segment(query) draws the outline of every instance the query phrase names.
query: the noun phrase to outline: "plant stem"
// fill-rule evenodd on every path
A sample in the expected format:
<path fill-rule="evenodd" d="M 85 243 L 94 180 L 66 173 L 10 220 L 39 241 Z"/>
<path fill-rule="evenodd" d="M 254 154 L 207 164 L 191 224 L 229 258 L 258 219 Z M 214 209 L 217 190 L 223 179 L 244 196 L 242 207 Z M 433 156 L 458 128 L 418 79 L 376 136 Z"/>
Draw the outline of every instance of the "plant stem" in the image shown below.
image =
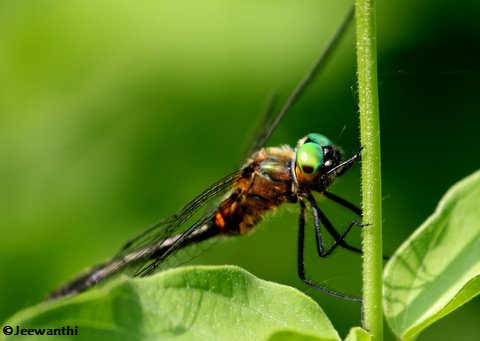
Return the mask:
<path fill-rule="evenodd" d="M 365 326 L 369 331 L 375 341 L 381 341 L 383 337 L 382 288 L 382 271 L 383 267 L 382 254 L 382 218 L 380 152 L 380 134 L 378 101 L 376 44 L 375 0 L 355 0 L 357 41 L 356 45 L 357 57 L 360 122 L 361 144 L 364 148 L 362 152 L 362 200 L 364 229 L 363 234 L 363 278 L 364 320 Z"/>

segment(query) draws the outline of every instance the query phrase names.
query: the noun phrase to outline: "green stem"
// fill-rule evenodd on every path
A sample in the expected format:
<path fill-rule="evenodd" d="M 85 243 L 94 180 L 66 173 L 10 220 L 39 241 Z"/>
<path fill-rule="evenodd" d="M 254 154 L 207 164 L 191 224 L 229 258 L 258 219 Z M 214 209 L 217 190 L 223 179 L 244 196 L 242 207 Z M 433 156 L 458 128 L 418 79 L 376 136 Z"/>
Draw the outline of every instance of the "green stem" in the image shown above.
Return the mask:
<path fill-rule="evenodd" d="M 364 323 L 375 341 L 381 341 L 383 337 L 382 288 L 382 271 L 383 267 L 382 254 L 382 214 L 380 158 L 380 136 L 377 81 L 376 38 L 375 7 L 375 0 L 356 0 L 357 61 L 360 117 L 361 144 L 364 148 L 362 152 L 362 198 L 364 230 L 363 235 L 363 288 L 364 310 Z"/>

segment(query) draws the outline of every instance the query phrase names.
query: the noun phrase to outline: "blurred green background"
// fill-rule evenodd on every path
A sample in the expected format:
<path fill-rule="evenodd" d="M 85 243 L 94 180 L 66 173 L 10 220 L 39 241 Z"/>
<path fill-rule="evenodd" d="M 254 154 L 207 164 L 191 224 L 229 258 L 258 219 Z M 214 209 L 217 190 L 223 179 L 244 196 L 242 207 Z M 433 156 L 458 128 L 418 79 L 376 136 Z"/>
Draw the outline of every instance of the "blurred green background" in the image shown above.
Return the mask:
<path fill-rule="evenodd" d="M 22 308 L 37 303 L 55 287 L 83 269 L 112 255 L 122 243 L 151 223 L 170 214 L 210 184 L 235 169 L 271 92 L 278 90 L 283 100 L 314 60 L 343 17 L 352 1 L 251 1 L 112 1 L 75 0 L 66 2 L 40 0 L 0 2 L 0 72 L 3 82 L 0 92 L 0 208 L 1 216 L 0 281 L 0 321 Z M 478 141 L 479 115 L 480 5 L 479 1 L 378 1 L 378 47 L 382 140 L 385 254 L 390 254 L 434 209 L 441 196 L 452 184 L 480 167 Z M 295 286 L 314 298 L 324 309 L 342 335 L 359 322 L 359 306 L 320 294 L 304 285 L 296 276 L 296 227 L 298 207 L 287 205 L 265 220 L 252 235 L 235 238 L 212 247 L 195 262 L 211 264 L 238 264 L 264 279 Z M 309 132 L 322 132 L 343 148 L 349 156 L 359 148 L 358 118 L 356 111 L 354 32 L 352 28 L 322 75 L 281 123 L 268 144 L 292 144 Z M 307 253 L 307 271 L 320 283 L 354 294 L 360 294 L 361 260 L 357 255 L 341 250 L 328 259 L 317 259 L 311 242 Z M 456 332 L 462 330 L 462 340 L 480 340 L 480 299 L 476 299 L 423 333 L 418 340 L 458 340 Z M 359 204 L 359 169 L 358 165 L 333 186 L 332 191 Z M 341 208 L 321 200 L 327 214 L 340 228 L 354 218 Z M 351 244 L 360 244 L 358 231 L 350 237 Z"/>

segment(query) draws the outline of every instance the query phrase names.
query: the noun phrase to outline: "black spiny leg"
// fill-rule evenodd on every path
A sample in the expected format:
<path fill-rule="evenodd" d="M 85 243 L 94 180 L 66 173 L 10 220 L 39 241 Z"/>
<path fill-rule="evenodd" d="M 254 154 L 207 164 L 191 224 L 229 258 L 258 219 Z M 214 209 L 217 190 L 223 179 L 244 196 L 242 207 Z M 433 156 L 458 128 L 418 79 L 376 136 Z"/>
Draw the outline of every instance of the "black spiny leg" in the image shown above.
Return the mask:
<path fill-rule="evenodd" d="M 359 151 L 351 157 L 348 159 L 344 161 L 321 176 L 327 176 L 333 173 L 337 176 L 339 176 L 343 175 L 346 171 L 350 169 L 355 162 L 361 158 L 361 152 L 363 148 L 362 146 Z"/>
<path fill-rule="evenodd" d="M 350 202 L 330 192 L 324 191 L 323 194 L 325 197 L 337 203 L 350 210 L 356 214 L 360 217 L 362 216 L 362 210 L 358 207 Z M 339 240 L 340 234 L 336 230 L 333 225 L 328 219 L 323 212 L 319 210 L 315 199 L 311 196 L 312 200 L 311 205 L 316 207 L 319 212 L 319 216 L 322 223 L 330 234 L 335 240 Z M 357 253 L 362 254 L 363 252 L 358 248 L 351 246 L 343 240 L 339 244 L 344 248 Z M 385 260 L 389 260 L 391 257 L 383 255 L 382 258 Z M 359 226 L 364 226 L 363 224 Z"/>
<path fill-rule="evenodd" d="M 352 203 L 332 193 L 325 191 L 324 190 L 323 195 L 327 198 L 335 202 L 350 210 L 357 215 L 357 216 L 362 217 L 362 210 L 358 207 Z"/>
<path fill-rule="evenodd" d="M 361 298 L 351 296 L 340 293 L 319 285 L 306 278 L 305 272 L 304 261 L 304 250 L 305 228 L 305 204 L 301 199 L 300 202 L 299 230 L 298 241 L 298 264 L 297 262 L 298 269 L 298 275 L 303 282 L 312 287 L 329 295 L 340 298 L 346 300 L 356 302 L 362 302 Z"/>
<path fill-rule="evenodd" d="M 322 240 L 320 230 L 320 222 L 323 224 L 331 236 L 334 238 L 335 242 L 330 249 L 339 246 L 356 253 L 362 254 L 362 250 L 356 247 L 349 245 L 344 239 L 346 235 L 357 222 L 353 221 L 342 234 L 339 233 L 324 213 L 319 209 L 315 199 L 311 193 L 307 198 L 311 205 L 314 216 L 314 221 L 315 229 L 317 237 L 317 247 L 320 257 L 325 257 L 322 255 L 323 251 Z M 331 249 L 330 253 L 333 251 Z"/>

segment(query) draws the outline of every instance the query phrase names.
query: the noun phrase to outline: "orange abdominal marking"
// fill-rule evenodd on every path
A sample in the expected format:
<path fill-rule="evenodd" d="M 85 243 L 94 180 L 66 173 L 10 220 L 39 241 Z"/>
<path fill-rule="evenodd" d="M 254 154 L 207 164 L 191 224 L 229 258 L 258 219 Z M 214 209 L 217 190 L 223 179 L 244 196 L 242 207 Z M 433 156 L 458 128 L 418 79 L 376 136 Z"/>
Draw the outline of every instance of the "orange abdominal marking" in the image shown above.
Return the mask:
<path fill-rule="evenodd" d="M 221 229 L 223 229 L 225 226 L 225 221 L 222 216 L 220 212 L 217 211 L 215 215 L 215 224 Z"/>

